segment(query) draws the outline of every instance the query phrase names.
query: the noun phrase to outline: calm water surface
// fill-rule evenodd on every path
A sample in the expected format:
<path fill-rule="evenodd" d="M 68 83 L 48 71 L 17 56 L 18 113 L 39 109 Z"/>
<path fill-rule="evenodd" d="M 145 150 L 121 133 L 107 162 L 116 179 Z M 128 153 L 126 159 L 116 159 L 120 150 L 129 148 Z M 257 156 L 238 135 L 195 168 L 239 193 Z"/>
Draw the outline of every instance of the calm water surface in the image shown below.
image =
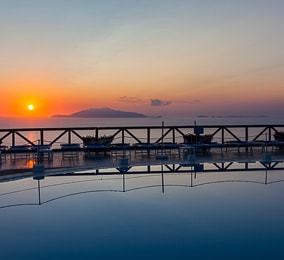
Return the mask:
<path fill-rule="evenodd" d="M 171 126 L 172 125 L 184 125 L 193 126 L 195 121 L 199 125 L 224 125 L 237 124 L 241 125 L 260 124 L 284 124 L 284 116 L 271 116 L 267 117 L 236 117 L 220 118 L 216 117 L 214 118 L 210 117 L 206 118 L 196 117 L 176 117 L 148 118 L 77 118 L 0 118 L 0 128 L 24 128 L 41 127 L 45 128 L 52 127 L 97 127 L 112 126 L 116 127 L 123 126 L 158 126 L 162 124 L 162 121 L 164 121 L 165 125 Z"/>
<path fill-rule="evenodd" d="M 267 184 L 265 184 L 265 171 L 224 173 L 197 173 L 196 178 L 191 179 L 191 173 L 142 175 L 141 174 L 78 176 L 46 176 L 42 181 L 31 178 L 0 183 L 0 227 L 1 259 L 199 259 L 284 259 L 284 206 L 283 202 L 284 188 L 284 172 L 279 170 L 268 172 Z"/>

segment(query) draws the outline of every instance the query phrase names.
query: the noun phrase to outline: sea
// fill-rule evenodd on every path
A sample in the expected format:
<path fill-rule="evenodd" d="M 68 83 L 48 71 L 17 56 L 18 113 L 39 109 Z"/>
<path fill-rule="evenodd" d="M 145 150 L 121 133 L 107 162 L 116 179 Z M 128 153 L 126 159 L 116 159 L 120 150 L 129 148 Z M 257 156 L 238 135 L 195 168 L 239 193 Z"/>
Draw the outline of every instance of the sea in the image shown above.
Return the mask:
<path fill-rule="evenodd" d="M 139 174 L 132 173 L 97 175 L 56 175 L 56 174 L 25 177 L 14 176 L 0 182 L 0 231 L 1 259 L 156 259 L 284 259 L 284 166 L 282 160 L 268 165 L 258 163 L 259 168 L 251 171 L 247 169 L 237 171 L 244 163 L 236 161 L 234 170 L 229 172 L 229 164 L 224 163 L 225 171 L 206 172 L 202 171 L 194 172 L 190 166 L 186 172 L 168 173 L 164 170 L 171 166 L 166 162 L 154 166 L 155 173 Z M 164 122 L 165 126 L 194 125 L 219 125 L 284 124 L 283 117 L 166 117 L 162 118 L 118 119 L 94 119 L 56 118 L 32 119 L 0 118 L 0 129 L 24 128 L 81 127 L 159 126 Z M 142 166 L 137 166 L 137 172 L 142 171 Z"/>
<path fill-rule="evenodd" d="M 159 126 L 164 122 L 164 126 L 192 126 L 196 123 L 198 125 L 247 125 L 258 124 L 262 125 L 273 124 L 284 124 L 284 115 L 277 116 L 204 116 L 186 117 L 172 116 L 156 117 L 134 118 L 55 118 L 51 117 L 43 118 L 0 118 L 0 129 L 19 128 L 49 128 L 56 127 L 60 128 L 69 127 L 103 127 L 142 126 Z"/>

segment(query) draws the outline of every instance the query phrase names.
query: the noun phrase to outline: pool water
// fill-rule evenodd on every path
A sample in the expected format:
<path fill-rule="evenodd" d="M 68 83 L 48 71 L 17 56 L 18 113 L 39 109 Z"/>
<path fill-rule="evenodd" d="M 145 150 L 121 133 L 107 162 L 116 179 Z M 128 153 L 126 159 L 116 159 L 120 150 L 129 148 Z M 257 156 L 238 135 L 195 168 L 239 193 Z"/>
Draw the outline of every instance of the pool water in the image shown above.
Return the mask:
<path fill-rule="evenodd" d="M 190 172 L 185 173 L 135 174 L 60 176 L 46 176 L 41 180 L 29 178 L 0 183 L 0 227 L 1 259 L 279 259 L 284 257 L 284 205 L 283 201 L 284 189 L 284 172 L 280 169 L 266 173 L 264 171 L 242 172 L 198 173 L 194 175 Z"/>

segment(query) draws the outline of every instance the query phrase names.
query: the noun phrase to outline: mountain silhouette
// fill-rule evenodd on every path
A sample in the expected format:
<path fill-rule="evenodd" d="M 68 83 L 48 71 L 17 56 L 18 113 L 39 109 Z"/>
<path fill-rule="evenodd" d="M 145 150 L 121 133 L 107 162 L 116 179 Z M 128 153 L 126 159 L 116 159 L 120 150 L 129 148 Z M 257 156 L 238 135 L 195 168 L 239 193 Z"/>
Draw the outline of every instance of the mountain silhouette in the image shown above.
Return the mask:
<path fill-rule="evenodd" d="M 76 112 L 69 115 L 55 115 L 51 117 L 63 117 L 82 118 L 142 118 L 147 117 L 146 115 L 139 113 L 133 112 L 129 112 L 111 109 L 112 108 L 103 107 L 105 108 L 94 108 L 78 111 L 80 112 Z"/>

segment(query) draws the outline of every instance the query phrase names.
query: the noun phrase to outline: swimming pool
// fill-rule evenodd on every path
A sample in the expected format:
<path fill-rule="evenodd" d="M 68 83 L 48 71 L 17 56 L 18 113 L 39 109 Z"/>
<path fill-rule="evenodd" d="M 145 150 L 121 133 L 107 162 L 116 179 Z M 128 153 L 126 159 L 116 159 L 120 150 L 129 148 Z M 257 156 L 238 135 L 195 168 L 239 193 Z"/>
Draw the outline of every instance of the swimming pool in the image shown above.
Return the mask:
<path fill-rule="evenodd" d="M 135 173 L 115 174 L 96 174 L 83 174 L 54 176 L 55 174 L 38 177 L 32 177 L 7 181 L 0 184 L 0 228 L 1 258 L 6 259 L 112 259 L 116 258 L 133 259 L 187 259 L 191 258 L 230 259 L 266 258 L 277 259 L 284 256 L 284 206 L 283 202 L 284 186 L 284 170 L 228 171 L 212 172 L 204 170 L 194 173 L 190 167 L 188 171 L 171 173 L 166 171 L 166 166 L 157 165 L 152 172 L 145 174 L 142 167 L 137 165 Z M 211 169 L 205 165 L 203 169 Z"/>

